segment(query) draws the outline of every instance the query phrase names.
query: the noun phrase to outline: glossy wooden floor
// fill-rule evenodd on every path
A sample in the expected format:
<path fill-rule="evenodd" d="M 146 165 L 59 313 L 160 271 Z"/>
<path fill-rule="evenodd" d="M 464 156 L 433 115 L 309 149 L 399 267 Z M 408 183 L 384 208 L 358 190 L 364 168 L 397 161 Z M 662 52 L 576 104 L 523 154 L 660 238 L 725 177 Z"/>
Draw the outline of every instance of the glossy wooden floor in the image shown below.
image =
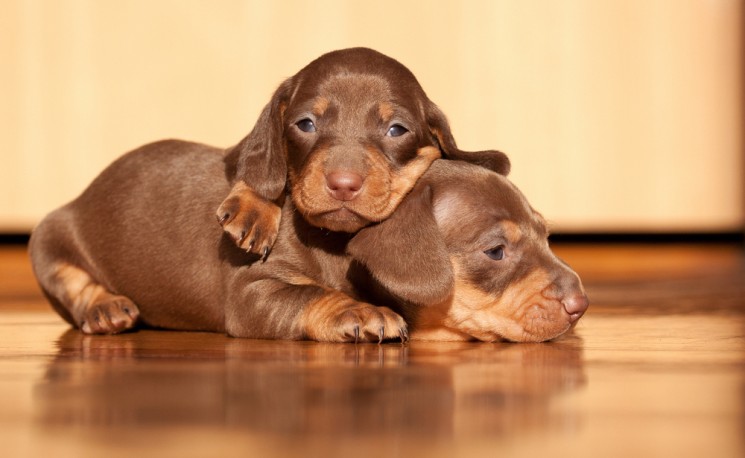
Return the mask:
<path fill-rule="evenodd" d="M 745 266 L 739 246 L 561 246 L 556 250 L 583 275 L 593 305 L 572 337 L 545 344 L 422 343 L 374 345 L 334 345 L 305 342 L 248 341 L 200 333 L 140 332 L 110 337 L 88 337 L 68 328 L 50 309 L 37 290 L 22 248 L 0 248 L 0 456 L 99 457 L 177 456 L 440 457 L 466 456 L 589 457 L 745 457 Z"/>

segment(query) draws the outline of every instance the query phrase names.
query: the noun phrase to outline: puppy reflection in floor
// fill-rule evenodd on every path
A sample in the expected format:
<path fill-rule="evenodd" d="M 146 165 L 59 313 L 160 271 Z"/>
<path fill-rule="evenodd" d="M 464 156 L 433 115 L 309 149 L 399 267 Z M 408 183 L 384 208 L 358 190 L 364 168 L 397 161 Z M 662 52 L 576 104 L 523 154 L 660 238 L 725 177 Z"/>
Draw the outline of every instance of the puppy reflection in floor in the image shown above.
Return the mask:
<path fill-rule="evenodd" d="M 58 355 L 51 360 L 43 379 L 36 384 L 33 395 L 37 423 L 44 427 L 121 428 L 124 432 L 143 426 L 155 428 L 150 432 L 176 427 L 236 427 L 245 433 L 264 434 L 287 445 L 286 433 L 326 438 L 386 436 L 392 432 L 403 438 L 488 438 L 544 428 L 554 428 L 580 420 L 550 408 L 556 396 L 573 392 L 586 383 L 581 340 L 575 336 L 548 343 L 515 345 L 510 343 L 412 342 L 408 345 L 342 345 L 322 343 L 259 341 L 227 338 L 221 335 L 146 331 L 112 336 L 90 336 L 70 329 L 57 340 Z"/>

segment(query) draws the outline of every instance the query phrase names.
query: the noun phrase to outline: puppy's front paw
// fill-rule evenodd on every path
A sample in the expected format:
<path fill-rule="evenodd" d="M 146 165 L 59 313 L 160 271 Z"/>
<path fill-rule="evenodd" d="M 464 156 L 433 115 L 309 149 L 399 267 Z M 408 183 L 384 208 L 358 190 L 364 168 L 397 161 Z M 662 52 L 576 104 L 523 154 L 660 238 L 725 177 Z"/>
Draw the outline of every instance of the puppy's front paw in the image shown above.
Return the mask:
<path fill-rule="evenodd" d="M 365 303 L 359 303 L 338 316 L 332 326 L 332 332 L 336 331 L 342 337 L 342 341 L 367 342 L 381 342 L 392 339 L 408 340 L 408 331 L 406 323 L 401 316 L 386 307 L 378 307 Z"/>
<path fill-rule="evenodd" d="M 403 342 L 408 341 L 408 332 L 407 325 L 402 317 L 387 307 L 380 307 L 365 303 L 355 301 L 341 292 L 329 292 L 318 300 L 309 305 L 303 316 L 303 323 L 306 336 L 314 340 L 333 342 L 381 342 L 385 340 L 399 339 Z"/>
<path fill-rule="evenodd" d="M 79 319 L 79 326 L 82 331 L 87 334 L 117 334 L 134 327 L 139 316 L 139 309 L 131 300 L 123 296 L 116 296 L 112 295 L 103 300 L 92 304 L 87 307 Z"/>
<path fill-rule="evenodd" d="M 280 207 L 256 194 L 253 190 L 240 180 L 234 187 L 218 209 L 217 214 L 218 221 L 239 247 L 249 252 L 258 254 L 266 259 L 277 237 L 281 218 L 281 211 Z"/>

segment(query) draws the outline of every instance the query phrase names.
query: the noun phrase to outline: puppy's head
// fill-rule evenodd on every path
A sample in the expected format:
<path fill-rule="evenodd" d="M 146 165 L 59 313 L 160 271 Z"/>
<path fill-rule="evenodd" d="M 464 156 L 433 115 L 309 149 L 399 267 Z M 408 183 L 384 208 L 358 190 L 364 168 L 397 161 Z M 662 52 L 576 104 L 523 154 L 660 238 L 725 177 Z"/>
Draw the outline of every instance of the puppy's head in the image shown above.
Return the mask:
<path fill-rule="evenodd" d="M 503 176 L 480 167 L 457 162 L 436 161 L 392 216 L 384 222 L 364 229 L 355 236 L 349 246 L 349 253 L 369 271 L 383 289 L 402 301 L 404 313 L 410 322 L 413 338 L 445 340 L 477 338 L 486 341 L 502 340 L 532 342 L 549 340 L 568 332 L 587 309 L 588 301 L 579 277 L 571 268 L 555 256 L 549 248 L 547 223 L 530 205 L 518 189 Z"/>
<path fill-rule="evenodd" d="M 370 49 L 354 48 L 328 53 L 315 60 L 280 86 L 252 133 L 244 142 L 245 158 L 262 145 L 268 157 L 278 156 L 256 180 L 266 180 L 275 175 L 278 181 L 286 171 L 292 199 L 301 214 L 310 224 L 336 231 L 355 232 L 370 223 L 380 221 L 389 216 L 435 158 L 444 157 L 472 161 L 501 172 L 509 170 L 509 160 L 499 151 L 468 152 L 457 149 L 446 118 L 428 98 L 412 73 L 397 61 Z M 245 161 L 245 167 L 251 167 L 250 161 Z M 287 168 L 281 169 L 283 160 Z"/>

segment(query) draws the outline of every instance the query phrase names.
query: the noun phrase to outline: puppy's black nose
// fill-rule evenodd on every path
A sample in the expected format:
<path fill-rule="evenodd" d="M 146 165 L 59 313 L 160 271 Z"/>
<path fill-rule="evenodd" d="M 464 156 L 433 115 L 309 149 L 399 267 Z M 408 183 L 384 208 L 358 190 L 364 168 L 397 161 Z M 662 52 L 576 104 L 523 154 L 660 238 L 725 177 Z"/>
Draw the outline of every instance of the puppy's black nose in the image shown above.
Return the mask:
<path fill-rule="evenodd" d="M 326 175 L 326 184 L 330 194 L 334 199 L 342 201 L 350 201 L 356 198 L 362 188 L 364 180 L 360 175 L 354 172 L 346 171 L 332 171 Z"/>
<path fill-rule="evenodd" d="M 589 300 L 585 294 L 580 293 L 571 295 L 562 300 L 562 305 L 563 303 L 565 309 L 570 316 L 570 320 L 574 322 L 578 321 L 586 311 L 589 305 Z"/>

